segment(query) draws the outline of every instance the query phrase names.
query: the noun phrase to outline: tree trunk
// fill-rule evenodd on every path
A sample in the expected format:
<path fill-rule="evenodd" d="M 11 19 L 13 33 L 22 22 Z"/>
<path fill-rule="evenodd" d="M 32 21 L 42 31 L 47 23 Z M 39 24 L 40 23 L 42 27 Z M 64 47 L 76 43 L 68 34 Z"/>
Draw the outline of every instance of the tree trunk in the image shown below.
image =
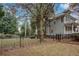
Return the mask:
<path fill-rule="evenodd" d="M 40 44 L 43 40 L 43 36 L 44 38 L 43 33 L 44 35 L 43 30 L 43 22 L 44 21 L 40 20 Z"/>
<path fill-rule="evenodd" d="M 38 18 L 37 21 L 36 25 L 37 23 L 37 38 L 40 39 L 40 44 L 43 40 L 44 35 L 42 34 L 44 34 L 43 27 L 43 21 L 42 20 Z"/>
<path fill-rule="evenodd" d="M 45 25 L 44 30 L 44 36 L 46 39 L 46 32 L 47 20 L 48 18 L 46 16 L 44 23 L 44 27 Z"/>
<path fill-rule="evenodd" d="M 40 44 L 42 42 L 44 38 L 42 37 L 44 37 L 43 33 L 44 35 L 44 25 L 43 27 L 44 23 L 44 19 L 43 16 L 44 18 L 43 13 L 43 7 L 42 9 L 43 4 L 40 4 L 39 8 L 41 8 L 37 10 L 39 10 L 37 18 L 37 25 L 38 33 L 38 37 L 40 40 Z"/>

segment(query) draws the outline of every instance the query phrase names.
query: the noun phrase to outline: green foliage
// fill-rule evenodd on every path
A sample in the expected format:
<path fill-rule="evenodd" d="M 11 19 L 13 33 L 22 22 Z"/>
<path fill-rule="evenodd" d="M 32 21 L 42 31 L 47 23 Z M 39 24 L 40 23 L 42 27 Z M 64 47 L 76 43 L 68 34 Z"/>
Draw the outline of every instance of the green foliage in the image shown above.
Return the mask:
<path fill-rule="evenodd" d="M 1 19 L 4 15 L 3 7 L 0 3 L 0 17 Z"/>
<path fill-rule="evenodd" d="M 3 30 L 4 34 L 9 33 L 10 34 L 14 34 L 16 31 L 16 24 L 17 26 L 15 17 L 9 15 L 9 17 L 4 17 L 3 20 L 3 28 L 2 28 L 4 31 Z"/>
<path fill-rule="evenodd" d="M 31 20 L 31 26 L 32 32 L 31 30 L 31 35 L 35 35 L 36 25 L 35 21 Z"/>
<path fill-rule="evenodd" d="M 3 31 L 2 27 L 3 29 L 3 22 L 2 18 L 4 15 L 3 7 L 0 3 L 0 33 L 4 32 Z"/>
<path fill-rule="evenodd" d="M 9 34 L 14 34 L 16 32 L 17 28 L 16 17 L 12 14 L 9 12 L 5 12 L 4 13 L 3 8 L 4 7 L 0 6 L 0 33 Z M 6 9 L 6 11 L 7 11 L 7 10 Z M 4 14 L 5 14 L 5 15 L 4 16 Z"/>

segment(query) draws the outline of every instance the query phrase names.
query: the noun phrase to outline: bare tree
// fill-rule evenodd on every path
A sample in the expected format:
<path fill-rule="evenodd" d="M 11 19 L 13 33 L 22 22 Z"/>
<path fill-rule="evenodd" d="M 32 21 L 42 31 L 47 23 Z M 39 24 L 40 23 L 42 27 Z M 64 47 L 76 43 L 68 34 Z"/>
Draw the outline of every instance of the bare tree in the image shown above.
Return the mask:
<path fill-rule="evenodd" d="M 40 40 L 40 44 L 41 42 L 44 38 L 43 39 L 45 32 L 45 28 L 46 30 L 45 25 L 46 21 L 48 18 L 51 12 L 53 16 L 54 14 L 54 8 L 53 10 L 54 4 L 49 4 L 51 3 L 45 4 L 41 3 L 39 4 L 20 4 L 25 10 L 26 8 L 26 12 L 27 10 L 30 14 L 32 18 L 33 17 L 35 19 L 36 23 L 37 33 L 39 35 L 37 35 Z"/>

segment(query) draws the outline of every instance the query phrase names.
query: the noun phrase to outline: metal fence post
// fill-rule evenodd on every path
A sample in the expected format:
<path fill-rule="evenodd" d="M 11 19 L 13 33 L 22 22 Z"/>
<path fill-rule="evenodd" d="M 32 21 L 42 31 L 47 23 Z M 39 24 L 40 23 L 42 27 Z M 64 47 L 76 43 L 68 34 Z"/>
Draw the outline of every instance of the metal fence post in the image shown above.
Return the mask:
<path fill-rule="evenodd" d="M 21 47 L 21 33 L 20 35 L 20 49 Z"/>

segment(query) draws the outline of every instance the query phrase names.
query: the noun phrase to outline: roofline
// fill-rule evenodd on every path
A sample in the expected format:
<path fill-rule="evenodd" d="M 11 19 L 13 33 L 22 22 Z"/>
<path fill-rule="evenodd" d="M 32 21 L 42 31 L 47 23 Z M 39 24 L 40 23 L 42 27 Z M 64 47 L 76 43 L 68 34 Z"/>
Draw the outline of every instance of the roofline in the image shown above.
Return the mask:
<path fill-rule="evenodd" d="M 49 21 L 53 21 L 54 18 L 55 20 L 59 18 L 64 17 L 66 15 L 70 14 L 72 12 L 68 10 L 64 12 L 61 14 L 61 15 L 53 17 L 52 19 L 49 19 Z"/>

